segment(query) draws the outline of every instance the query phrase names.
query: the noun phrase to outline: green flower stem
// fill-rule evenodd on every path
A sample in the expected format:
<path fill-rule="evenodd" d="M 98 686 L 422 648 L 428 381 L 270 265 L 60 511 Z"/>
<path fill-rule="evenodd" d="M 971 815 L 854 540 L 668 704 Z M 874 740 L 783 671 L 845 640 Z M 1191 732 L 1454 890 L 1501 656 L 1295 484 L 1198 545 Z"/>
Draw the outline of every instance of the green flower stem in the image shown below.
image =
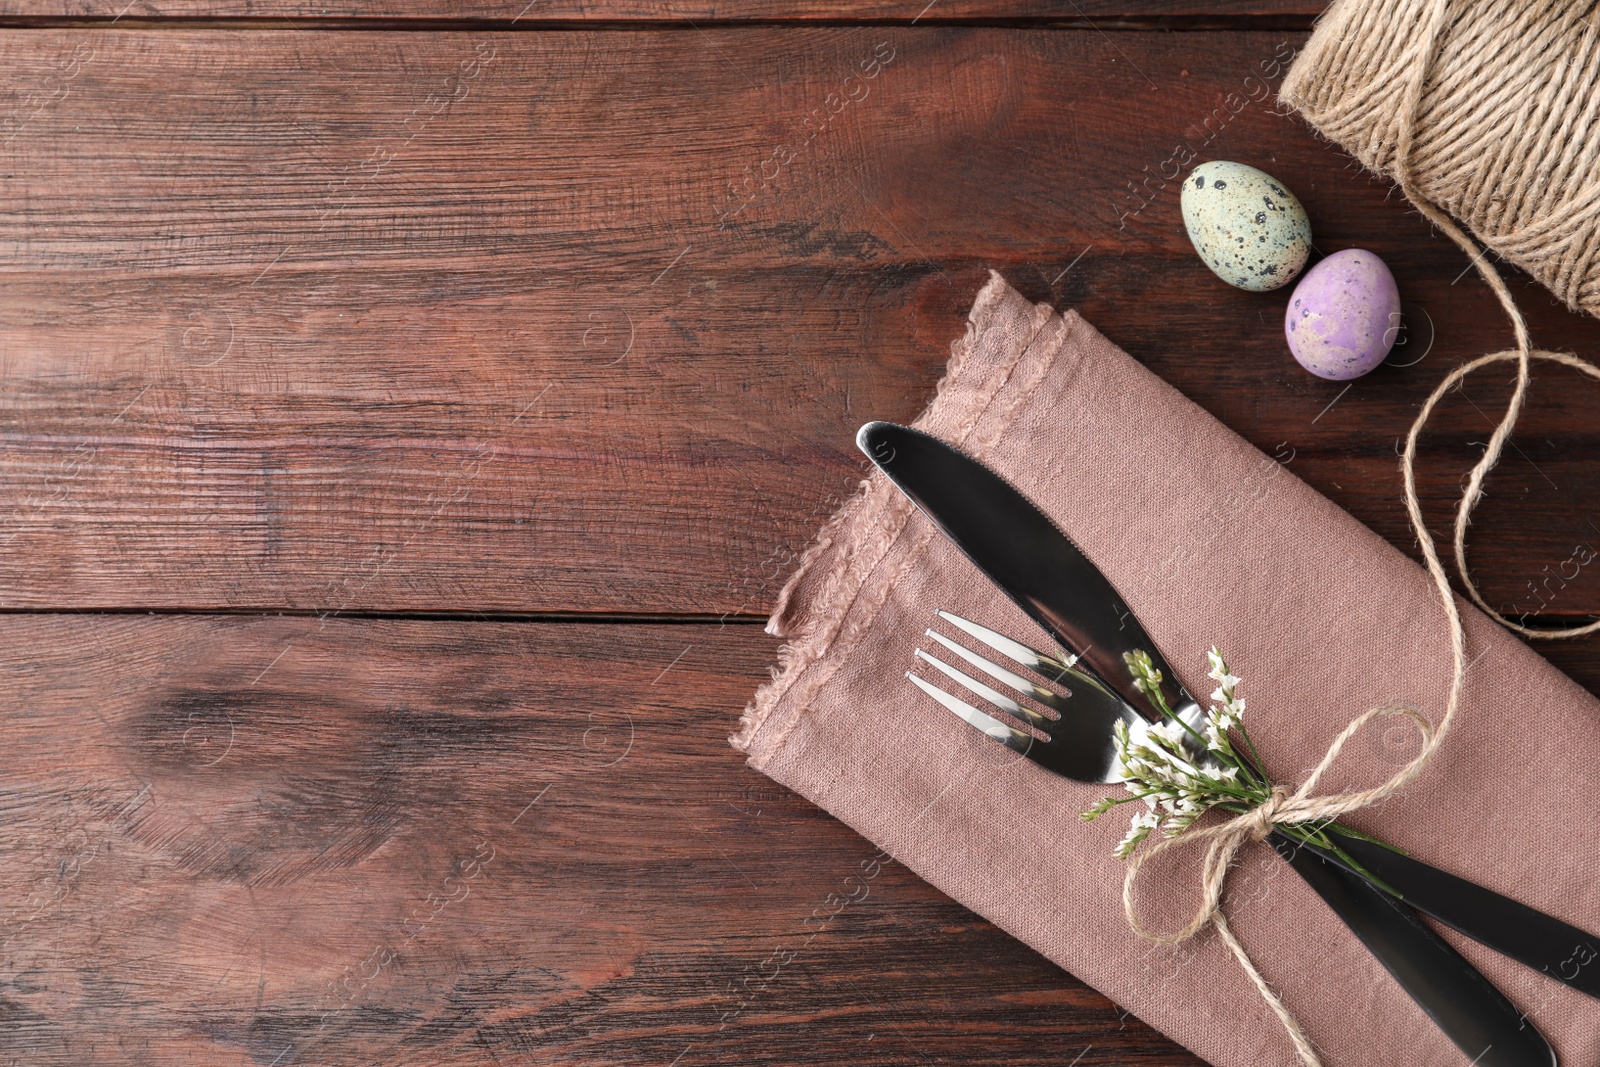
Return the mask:
<path fill-rule="evenodd" d="M 1264 780 L 1265 776 L 1260 774 L 1258 769 L 1263 763 L 1247 731 L 1240 728 L 1240 734 L 1244 739 L 1249 752 L 1249 757 L 1253 765 L 1252 770 Z"/>
<path fill-rule="evenodd" d="M 1399 900 L 1404 900 L 1404 895 L 1341 848 L 1325 833 L 1320 832 L 1313 838 L 1309 835 L 1301 839 L 1334 855 L 1340 861 L 1371 884 Z M 1288 827 L 1280 826 L 1279 830 L 1288 830 Z"/>
<path fill-rule="evenodd" d="M 1401 855 L 1409 855 L 1408 851 L 1378 838 L 1342 824 L 1336 822 L 1330 824 L 1330 829 L 1343 835 L 1365 841 L 1372 844 L 1380 846 Z"/>

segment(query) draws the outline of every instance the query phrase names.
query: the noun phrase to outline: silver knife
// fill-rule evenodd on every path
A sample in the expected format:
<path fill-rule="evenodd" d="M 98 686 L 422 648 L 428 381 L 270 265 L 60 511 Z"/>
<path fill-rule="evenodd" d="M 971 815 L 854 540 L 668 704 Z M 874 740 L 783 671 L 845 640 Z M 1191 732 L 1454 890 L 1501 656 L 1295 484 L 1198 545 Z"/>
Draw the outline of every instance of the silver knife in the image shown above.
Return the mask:
<path fill-rule="evenodd" d="M 1150 700 L 1132 685 L 1121 654 L 1137 649 L 1148 652 L 1176 691 L 1170 703 L 1180 712 L 1197 706 L 1113 586 L 1074 544 L 1022 494 L 980 463 L 931 436 L 889 423 L 869 423 L 858 433 L 858 445 L 996 584 L 1079 658 L 1079 669 L 1088 668 L 1153 720 L 1161 716 Z M 1391 897 L 1327 856 L 1311 867 L 1305 854 L 1288 858 L 1453 1040 L 1480 1064 L 1552 1064 L 1555 1055 L 1530 1023 L 1462 957 Z M 1409 858 L 1393 853 L 1381 873 L 1415 908 L 1419 895 L 1461 931 L 1588 993 L 1597 991 L 1595 969 L 1571 964 L 1600 940 L 1538 911 Z"/>

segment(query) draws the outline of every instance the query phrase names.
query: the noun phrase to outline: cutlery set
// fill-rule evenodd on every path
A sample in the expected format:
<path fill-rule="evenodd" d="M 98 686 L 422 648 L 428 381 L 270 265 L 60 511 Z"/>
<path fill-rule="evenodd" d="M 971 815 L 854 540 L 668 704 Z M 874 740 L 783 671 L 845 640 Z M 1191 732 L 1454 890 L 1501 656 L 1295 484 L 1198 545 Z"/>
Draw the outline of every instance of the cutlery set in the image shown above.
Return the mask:
<path fill-rule="evenodd" d="M 1175 698 L 1168 702 L 1177 717 L 1198 728 L 1205 715 L 1107 578 L 1027 497 L 981 463 L 930 435 L 890 423 L 873 421 L 860 428 L 857 445 L 972 562 L 1056 640 L 1066 654 L 1045 653 L 945 610 L 937 616 L 958 638 L 929 628 L 930 650 L 918 647 L 908 679 L 932 699 L 987 736 L 1055 774 L 1087 784 L 1120 782 L 1115 733 L 1119 722 L 1136 732 L 1164 718 L 1154 701 L 1135 686 L 1122 658 L 1125 652 L 1146 652 Z M 1373 879 L 1337 856 L 1274 831 L 1267 841 L 1325 902 L 1457 1047 L 1477 1067 L 1555 1067 L 1558 1058 L 1539 1030 L 1472 965 L 1418 916 L 1423 914 L 1539 972 L 1600 999 L 1600 967 L 1584 966 L 1600 955 L 1600 939 L 1538 910 L 1375 842 L 1341 836 L 1341 846 Z"/>

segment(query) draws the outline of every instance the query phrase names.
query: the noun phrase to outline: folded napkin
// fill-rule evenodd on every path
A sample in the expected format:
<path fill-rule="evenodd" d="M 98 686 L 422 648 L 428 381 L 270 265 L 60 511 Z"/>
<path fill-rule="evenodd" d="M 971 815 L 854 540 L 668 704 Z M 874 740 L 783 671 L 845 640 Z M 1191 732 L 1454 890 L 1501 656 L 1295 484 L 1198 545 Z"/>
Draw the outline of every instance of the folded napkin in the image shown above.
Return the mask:
<path fill-rule="evenodd" d="M 1423 569 L 1120 351 L 1075 313 L 1031 305 L 995 274 L 978 297 L 935 397 L 916 425 L 982 459 L 1032 497 L 1110 577 L 1192 693 L 1210 693 L 1204 651 L 1217 643 L 1243 681 L 1249 730 L 1279 783 L 1297 785 L 1351 718 L 1375 704 L 1406 704 L 1439 719 L 1452 672 L 1445 617 Z M 782 593 L 768 630 L 788 639 L 772 682 L 758 691 L 733 741 L 753 767 L 826 809 L 943 891 L 1027 943 L 1217 1067 L 1295 1062 L 1286 1034 L 1213 930 L 1177 947 L 1155 948 L 1128 929 L 1121 899 L 1124 865 L 1111 854 L 1126 828 L 1126 807 L 1086 825 L 1076 813 L 1110 791 L 1056 777 L 984 738 L 903 679 L 936 608 L 945 607 L 1045 648 L 1048 639 L 876 471 L 826 525 Z M 1421 777 L 1389 800 L 1347 820 L 1431 862 L 1590 930 L 1600 931 L 1593 768 L 1600 765 L 1600 703 L 1512 636 L 1463 603 L 1471 664 L 1458 721 Z M 1308 887 L 1261 845 L 1248 845 L 1230 879 L 1224 906 L 1234 931 L 1331 1064 L 1463 1065 L 1466 1061 Z M 1567 1064 L 1600 1063 L 1600 1003 L 1450 933 L 1445 934 L 1544 1031 Z M 1412 731 L 1380 719 L 1345 749 L 1345 782 L 1325 781 L 1323 789 L 1380 782 L 1414 753 Z M 1148 921 L 1181 925 L 1198 901 L 1197 867 L 1181 858 L 1148 866 L 1140 884 Z"/>

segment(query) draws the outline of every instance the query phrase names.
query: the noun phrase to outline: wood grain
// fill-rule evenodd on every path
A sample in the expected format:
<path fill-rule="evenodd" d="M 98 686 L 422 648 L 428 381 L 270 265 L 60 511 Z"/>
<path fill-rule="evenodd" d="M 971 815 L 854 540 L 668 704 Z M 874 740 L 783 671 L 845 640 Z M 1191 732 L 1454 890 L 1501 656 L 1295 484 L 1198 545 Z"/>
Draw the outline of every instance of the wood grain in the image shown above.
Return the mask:
<path fill-rule="evenodd" d="M 738 3 L 715 0 L 609 0 L 599 4 L 583 0 L 478 0 L 468 3 L 439 0 L 349 0 L 321 3 L 311 0 L 0 0 L 0 18 L 114 20 L 123 25 L 163 19 L 295 19 L 325 25 L 355 20 L 412 23 L 481 21 L 528 27 L 544 23 L 630 21 L 689 26 L 707 23 L 784 21 L 923 22 L 934 24 L 958 20 L 1017 20 L 1112 27 L 1123 25 L 1251 25 L 1267 19 L 1302 29 L 1327 6 L 1325 0 L 983 0 L 915 0 L 899 5 L 868 4 L 858 0 L 744 0 Z"/>
<path fill-rule="evenodd" d="M 43 1067 L 138 1063 L 204 1067 L 255 1064 L 647 1064 L 1039 1062 L 1197 1064 L 1100 996 L 939 894 L 806 802 L 744 767 L 725 739 L 775 647 L 755 626 L 632 626 L 272 619 L 13 616 L 0 621 L 8 752 L 1 778 L 0 1061 Z"/>
<path fill-rule="evenodd" d="M 0 413 L 0 604 L 12 608 L 763 613 L 797 553 L 864 471 L 851 440 L 861 420 L 912 417 L 927 397 L 986 267 L 997 267 L 1031 296 L 1078 308 L 1112 339 L 1246 436 L 1402 547 L 1409 547 L 1392 447 L 1444 369 L 1505 340 L 1501 316 L 1459 252 L 1297 122 L 1247 98 L 1299 38 L 1270 33 L 1155 34 L 855 27 L 537 34 L 35 31 L 0 34 L 0 68 L 13 92 L 72 76 L 13 116 L 0 210 Z M 1286 296 L 1237 293 L 1215 281 L 1187 248 L 1167 171 L 1176 146 L 1267 165 L 1308 203 L 1323 252 L 1356 244 L 1381 253 L 1438 330 L 1426 359 L 1343 387 L 1306 376 L 1285 355 L 1279 318 Z M 1473 532 L 1474 558 L 1496 603 L 1571 613 L 1600 610 L 1600 579 L 1585 571 L 1553 600 L 1528 589 L 1594 531 L 1593 388 L 1541 372 L 1546 382 Z M 1429 441 L 1423 494 L 1442 521 L 1496 409 L 1493 387 L 1475 383 L 1443 412 Z M 1581 349 L 1595 330 L 1527 282 L 1518 286 L 1543 345 Z"/>
<path fill-rule="evenodd" d="M 0 0 L 0 69 L 0 710 L 8 742 L 0 789 L 0 1063 L 230 1065 L 1133 1063 L 1193 1067 L 1198 1061 L 892 863 L 829 816 L 744 767 L 724 739 L 776 650 L 756 626 L 800 550 L 864 471 L 851 442 L 860 421 L 916 415 L 990 266 L 1033 298 L 1076 308 L 1134 356 L 1407 551 L 1394 442 L 1445 369 L 1507 341 L 1500 314 L 1461 254 L 1337 151 L 1267 105 L 1264 80 L 1323 5 L 1290 0 L 915 1 L 902 9 L 831 0 L 649 3 L 233 0 Z M 1416 311 L 1405 357 L 1347 388 L 1309 378 L 1283 351 L 1283 295 L 1242 294 L 1215 282 L 1187 248 L 1171 176 L 1185 153 L 1258 163 L 1289 183 L 1310 208 L 1321 252 L 1365 246 L 1388 260 Z M 1578 545 L 1600 550 L 1593 385 L 1541 369 L 1534 402 L 1472 530 L 1473 560 L 1497 604 L 1571 618 L 1600 609 L 1600 568 L 1569 569 Z M 1441 527 L 1506 392 L 1490 374 L 1448 399 L 1427 441 L 1422 493 Z M 1597 332 L 1520 276 L 1514 283 L 1542 345 L 1585 351 Z M 1547 650 L 1580 683 L 1600 690 L 1600 657 L 1586 641 Z M 625 614 L 613 623 L 487 621 L 492 613 Z M 819 924 L 850 878 L 868 873 L 866 895 Z M 649 614 L 733 618 L 728 625 L 638 623 Z M 361 612 L 451 614 L 451 620 L 346 618 Z"/>

